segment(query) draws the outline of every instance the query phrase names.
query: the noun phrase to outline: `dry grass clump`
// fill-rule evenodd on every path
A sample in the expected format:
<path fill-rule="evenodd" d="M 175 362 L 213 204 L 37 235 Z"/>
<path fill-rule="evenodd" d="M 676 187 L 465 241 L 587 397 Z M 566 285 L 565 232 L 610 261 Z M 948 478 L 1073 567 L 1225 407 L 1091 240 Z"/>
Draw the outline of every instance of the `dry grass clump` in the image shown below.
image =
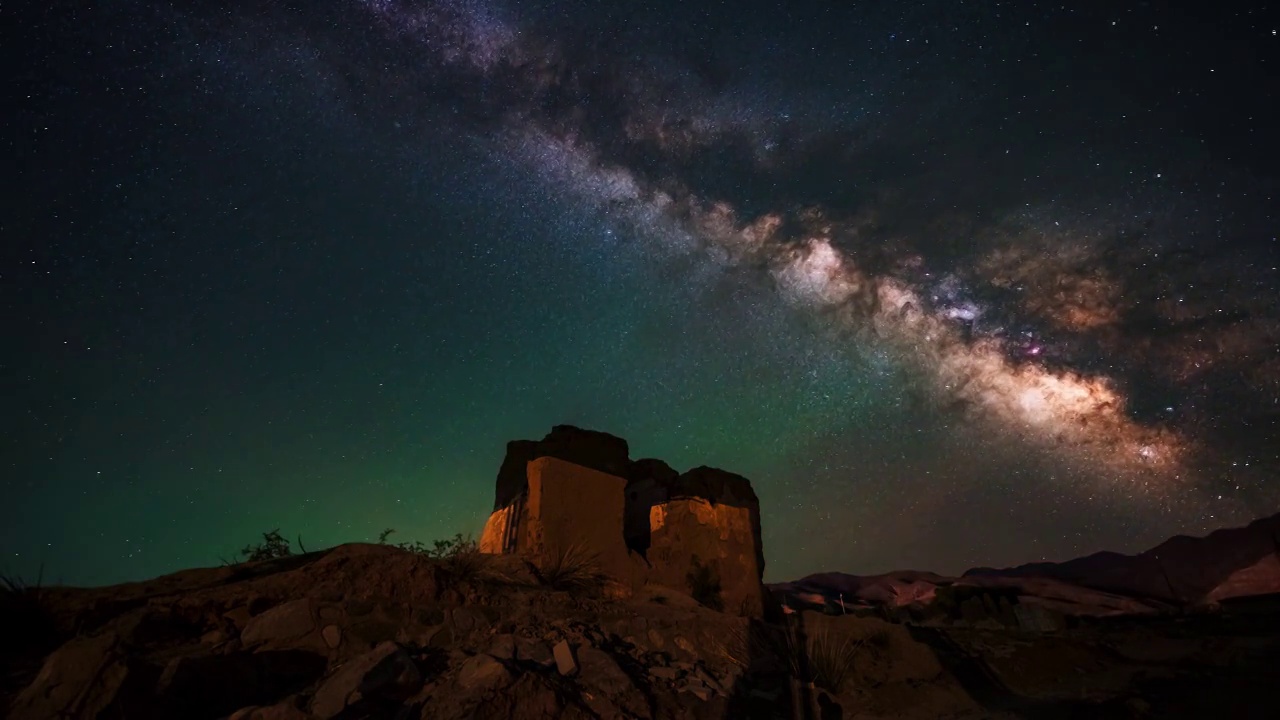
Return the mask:
<path fill-rule="evenodd" d="M 556 548 L 540 557 L 535 566 L 535 572 L 541 584 L 554 590 L 571 591 L 580 591 L 598 589 L 602 586 L 606 578 L 601 568 L 598 554 L 583 542 L 574 542 L 562 547 Z"/>
<path fill-rule="evenodd" d="M 841 693 L 855 674 L 858 660 L 869 652 L 880 652 L 888 646 L 890 638 L 883 629 L 857 636 L 839 632 L 827 627 L 819 627 L 806 635 L 797 620 L 790 620 L 782 627 L 753 623 L 731 626 L 717 633 L 708 633 L 705 637 L 705 645 L 715 657 L 746 670 L 759 658 L 771 658 L 782 663 L 792 676 L 835 693 Z"/>
<path fill-rule="evenodd" d="M 855 639 L 848 636 L 842 636 L 824 628 L 808 637 L 808 662 L 809 678 L 818 686 L 835 693 L 841 692 L 848 680 L 853 676 L 861 648 L 867 641 L 867 637 Z"/>
<path fill-rule="evenodd" d="M 0 659 L 28 652 L 49 650 L 56 641 L 58 631 L 46 597 L 46 591 L 42 584 L 44 566 L 33 583 L 16 574 L 0 573 L 0 631 L 5 639 L 0 642 Z"/>

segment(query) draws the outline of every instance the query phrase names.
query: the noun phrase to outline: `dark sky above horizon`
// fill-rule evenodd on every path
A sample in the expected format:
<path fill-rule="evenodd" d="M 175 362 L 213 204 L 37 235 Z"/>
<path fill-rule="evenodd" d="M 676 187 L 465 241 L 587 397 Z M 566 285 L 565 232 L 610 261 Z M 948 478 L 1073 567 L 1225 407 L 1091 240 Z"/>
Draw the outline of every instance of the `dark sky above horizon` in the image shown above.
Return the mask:
<path fill-rule="evenodd" d="M 749 476 L 761 498 L 769 581 L 833 569 L 862 575 L 901 567 L 944 571 L 1142 549 L 1176 533 L 1200 534 L 1280 509 L 1280 8 L 1216 2 L 1174 12 L 1157 3 L 903 2 L 583 2 L 498 0 L 5 4 L 4 10 L 6 192 L 0 226 L 1 399 L 0 569 L 78 584 L 116 582 L 216 562 L 272 527 L 313 547 L 373 539 L 385 526 L 422 541 L 481 529 L 505 443 L 566 422 L 626 437 L 635 457 L 660 457 L 679 469 L 707 463 Z"/>

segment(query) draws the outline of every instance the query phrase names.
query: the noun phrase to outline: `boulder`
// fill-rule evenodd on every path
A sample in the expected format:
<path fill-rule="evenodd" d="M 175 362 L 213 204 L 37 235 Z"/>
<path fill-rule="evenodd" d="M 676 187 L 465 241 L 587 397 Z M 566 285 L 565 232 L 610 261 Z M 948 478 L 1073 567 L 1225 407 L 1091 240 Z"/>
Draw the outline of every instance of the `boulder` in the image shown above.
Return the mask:
<path fill-rule="evenodd" d="M 36 677 L 17 697 L 10 708 L 13 718 L 94 718 L 106 715 L 106 711 L 113 706 L 130 673 L 124 661 L 121 641 L 116 633 L 108 631 L 91 637 L 73 639 L 54 651 L 45 661 Z"/>
<path fill-rule="evenodd" d="M 332 718 L 353 705 L 373 705 L 382 699 L 392 702 L 408 696 L 420 686 L 422 677 L 412 658 L 395 642 L 383 642 L 371 651 L 349 661 L 323 682 L 317 690 L 311 703 L 311 712 L 322 718 Z"/>
<path fill-rule="evenodd" d="M 468 691 L 493 689 L 507 685 L 513 680 L 513 676 L 503 663 L 488 654 L 480 653 L 466 660 L 461 666 L 457 679 L 458 687 Z"/>
<path fill-rule="evenodd" d="M 313 604 L 310 599 L 304 598 L 276 606 L 249 620 L 240 635 L 241 642 L 247 647 L 265 645 L 288 644 L 295 645 L 297 640 L 311 634 L 316 628 Z"/>

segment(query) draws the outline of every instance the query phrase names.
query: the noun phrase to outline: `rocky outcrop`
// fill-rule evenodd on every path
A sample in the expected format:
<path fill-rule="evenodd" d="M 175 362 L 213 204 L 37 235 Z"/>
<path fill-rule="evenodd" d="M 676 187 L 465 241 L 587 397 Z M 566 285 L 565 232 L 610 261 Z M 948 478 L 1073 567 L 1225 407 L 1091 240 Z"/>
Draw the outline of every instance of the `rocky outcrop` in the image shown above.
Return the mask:
<path fill-rule="evenodd" d="M 508 443 L 506 453 L 498 475 L 494 511 L 509 506 L 516 498 L 527 490 L 528 484 L 526 469 L 528 462 L 543 457 L 552 457 L 617 477 L 628 478 L 631 466 L 628 443 L 623 439 L 604 432 L 586 430 L 568 425 L 557 425 L 540 441 L 516 440 Z"/>
<path fill-rule="evenodd" d="M 481 537 L 480 550 L 487 553 L 521 553 L 541 568 L 576 558 L 588 560 L 595 570 L 625 586 L 634 585 L 639 568 L 628 549 L 622 532 L 625 510 L 625 479 L 546 455 L 527 461 L 525 487 L 511 504 L 492 514 Z"/>
<path fill-rule="evenodd" d="M 647 583 L 680 589 L 712 608 L 744 616 L 762 617 L 766 598 L 761 580 L 764 568 L 759 501 L 746 477 L 704 466 L 680 474 L 657 459 L 629 460 L 627 442 L 612 435 L 561 425 L 540 441 L 510 442 L 497 481 L 495 509 L 488 520 L 480 542 L 482 552 L 525 555 L 539 563 L 552 562 L 571 548 L 588 548 L 602 571 L 630 593 Z"/>
<path fill-rule="evenodd" d="M 754 532 L 750 511 L 746 508 L 724 504 L 717 504 L 698 497 L 671 500 L 651 507 L 651 545 L 648 552 L 649 566 L 648 581 L 655 584 L 686 589 L 695 599 L 711 608 L 745 616 L 762 617 L 764 597 L 757 570 L 760 566 L 755 553 Z"/>

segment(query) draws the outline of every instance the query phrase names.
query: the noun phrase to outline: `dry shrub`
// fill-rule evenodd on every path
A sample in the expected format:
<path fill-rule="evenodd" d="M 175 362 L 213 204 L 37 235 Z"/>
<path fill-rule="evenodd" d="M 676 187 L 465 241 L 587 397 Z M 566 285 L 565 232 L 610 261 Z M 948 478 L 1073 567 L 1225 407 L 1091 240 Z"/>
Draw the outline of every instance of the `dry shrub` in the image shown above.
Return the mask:
<path fill-rule="evenodd" d="M 42 584 L 43 570 L 41 565 L 40 572 L 33 584 L 17 574 L 0 573 L 0 627 L 3 631 L 4 640 L 0 643 L 0 658 L 32 652 L 46 652 L 56 643 L 57 627 Z"/>
<path fill-rule="evenodd" d="M 575 542 L 561 548 L 556 548 L 541 557 L 535 567 L 537 575 L 542 584 L 554 590 L 575 591 L 598 589 L 604 584 L 605 576 L 601 569 L 598 553 L 590 549 L 585 543 Z"/>
<path fill-rule="evenodd" d="M 854 639 L 846 635 L 841 635 L 824 628 L 809 636 L 808 641 L 808 667 L 811 680 L 818 686 L 835 693 L 841 692 L 846 682 L 852 677 L 860 650 L 867 641 L 866 637 Z"/>

